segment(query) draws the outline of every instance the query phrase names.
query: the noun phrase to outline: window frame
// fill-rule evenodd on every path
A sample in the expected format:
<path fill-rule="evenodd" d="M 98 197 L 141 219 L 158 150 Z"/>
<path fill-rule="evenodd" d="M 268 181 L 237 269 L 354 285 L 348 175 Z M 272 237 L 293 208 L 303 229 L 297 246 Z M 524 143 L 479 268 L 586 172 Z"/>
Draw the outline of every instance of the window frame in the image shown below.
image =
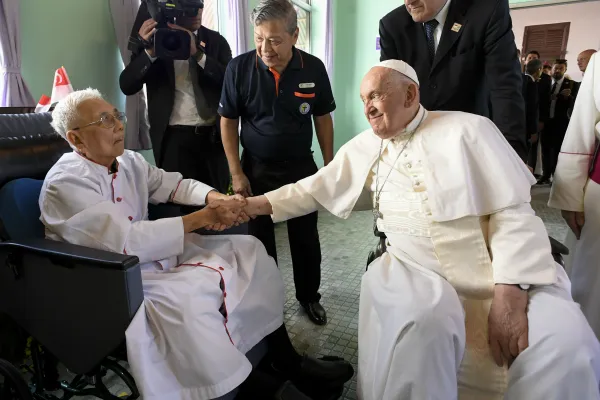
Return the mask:
<path fill-rule="evenodd" d="M 304 49 L 307 53 L 311 53 L 312 49 L 312 39 L 311 35 L 312 27 L 312 13 L 313 9 L 312 7 L 311 0 L 291 0 L 292 4 L 302 9 L 306 12 L 307 16 L 307 30 L 306 34 L 308 38 L 308 49 Z"/>
<path fill-rule="evenodd" d="M 220 27 L 221 23 L 220 18 L 220 4 L 221 2 L 217 0 L 204 0 L 204 2 L 210 1 L 214 16 L 213 20 L 216 25 L 215 27 L 206 27 L 203 22 L 203 24 L 206 28 L 219 32 L 220 32 Z M 206 5 L 205 3 L 205 7 L 206 9 Z"/>

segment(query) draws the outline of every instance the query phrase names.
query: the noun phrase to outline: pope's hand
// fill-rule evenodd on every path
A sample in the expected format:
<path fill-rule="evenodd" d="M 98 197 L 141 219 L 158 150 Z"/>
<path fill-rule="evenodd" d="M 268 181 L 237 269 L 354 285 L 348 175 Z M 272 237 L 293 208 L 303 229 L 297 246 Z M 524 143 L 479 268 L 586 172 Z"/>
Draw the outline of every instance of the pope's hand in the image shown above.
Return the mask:
<path fill-rule="evenodd" d="M 509 367 L 517 356 L 528 347 L 528 321 L 527 317 L 528 293 L 515 285 L 502 285 L 500 284 L 495 286 L 493 298 L 488 320 L 489 340 L 492 355 L 495 361 L 498 366 L 503 366 L 505 362 Z"/>
<path fill-rule="evenodd" d="M 563 218 L 566 222 L 569 227 L 573 232 L 578 240 L 580 239 L 582 229 L 585 223 L 585 216 L 583 212 L 576 212 L 572 211 L 562 210 L 561 213 Z"/>

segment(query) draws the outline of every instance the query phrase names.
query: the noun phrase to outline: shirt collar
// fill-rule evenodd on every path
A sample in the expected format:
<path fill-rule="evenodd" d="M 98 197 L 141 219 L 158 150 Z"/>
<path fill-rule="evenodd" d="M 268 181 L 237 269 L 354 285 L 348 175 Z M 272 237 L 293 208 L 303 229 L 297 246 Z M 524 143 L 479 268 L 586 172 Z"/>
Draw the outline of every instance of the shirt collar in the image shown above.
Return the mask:
<path fill-rule="evenodd" d="M 440 27 L 443 28 L 444 25 L 447 18 L 448 13 L 451 0 L 447 0 L 445 4 L 442 8 L 434 18 L 438 21 Z"/>
<path fill-rule="evenodd" d="M 408 124 L 404 130 L 397 135 L 391 138 L 390 142 L 412 133 L 416 130 L 425 119 L 427 115 L 426 114 L 427 110 L 420 104 L 419 110 L 414 118 Z"/>
<path fill-rule="evenodd" d="M 117 157 L 111 165 L 110 168 L 106 168 L 105 166 L 98 163 L 88 158 L 84 155 L 80 153 L 77 151 L 73 151 L 73 152 L 87 162 L 96 170 L 97 170 L 101 172 L 107 172 L 108 175 L 111 175 L 117 173 L 119 168 L 119 163 Z"/>
<path fill-rule="evenodd" d="M 301 52 L 296 47 L 292 47 L 292 58 L 288 64 L 286 68 L 297 69 L 302 69 L 304 66 L 303 58 Z M 264 63 L 260 57 L 258 57 L 258 53 L 256 50 L 256 68 L 260 67 L 266 70 L 270 69 Z"/>

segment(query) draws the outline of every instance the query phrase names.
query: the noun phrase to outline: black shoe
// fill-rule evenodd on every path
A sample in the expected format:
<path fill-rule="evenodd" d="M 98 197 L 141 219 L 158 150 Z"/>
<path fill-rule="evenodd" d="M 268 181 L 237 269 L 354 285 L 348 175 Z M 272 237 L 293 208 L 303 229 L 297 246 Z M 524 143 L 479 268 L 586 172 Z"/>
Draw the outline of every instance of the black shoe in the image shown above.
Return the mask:
<path fill-rule="evenodd" d="M 549 178 L 542 177 L 537 181 L 537 185 L 549 185 L 551 183 Z"/>
<path fill-rule="evenodd" d="M 326 312 L 322 306 L 318 301 L 313 302 L 307 302 L 309 303 L 301 302 L 300 304 L 305 310 L 310 320 L 314 323 L 318 325 L 325 325 L 327 322 L 327 317 Z"/>
<path fill-rule="evenodd" d="M 337 387 L 342 385 L 351 379 L 354 374 L 354 369 L 350 363 L 341 358 L 335 357 L 325 357 L 317 359 L 304 355 L 300 365 L 300 369 L 298 373 L 298 377 L 301 381 L 314 383 L 319 382 L 323 384 L 317 386 Z"/>
<path fill-rule="evenodd" d="M 279 388 L 274 397 L 275 400 L 311 400 L 311 398 L 302 393 L 291 381 L 287 381 Z"/>

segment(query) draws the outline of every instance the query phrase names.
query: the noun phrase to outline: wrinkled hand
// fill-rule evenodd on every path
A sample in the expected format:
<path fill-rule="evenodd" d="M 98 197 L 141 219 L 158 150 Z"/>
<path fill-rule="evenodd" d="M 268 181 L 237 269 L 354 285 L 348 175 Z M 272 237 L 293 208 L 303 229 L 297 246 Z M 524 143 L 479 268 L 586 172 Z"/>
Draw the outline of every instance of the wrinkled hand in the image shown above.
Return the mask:
<path fill-rule="evenodd" d="M 141 38 L 146 41 L 149 41 L 151 37 L 155 34 L 157 22 L 153 19 L 149 19 L 144 22 L 140 28 L 139 32 L 138 32 Z M 151 57 L 155 57 L 155 53 L 153 48 L 146 50 Z"/>
<path fill-rule="evenodd" d="M 232 175 L 232 187 L 234 192 L 244 197 L 248 197 L 253 196 L 249 180 L 248 179 L 245 174 L 241 173 Z"/>
<path fill-rule="evenodd" d="M 193 32 L 178 25 L 172 24 L 173 23 L 168 23 L 169 28 L 183 31 L 187 32 L 190 36 L 190 55 L 191 57 L 195 56 L 198 51 L 198 49 L 196 45 L 196 37 Z"/>
<path fill-rule="evenodd" d="M 563 218 L 566 222 L 569 227 L 573 232 L 578 240 L 580 239 L 582 229 L 585 223 L 585 216 L 583 212 L 576 212 L 572 211 L 562 210 L 561 213 Z"/>
<path fill-rule="evenodd" d="M 208 222 L 206 229 L 220 231 L 231 227 L 240 223 L 239 221 L 245 219 L 242 215 L 245 204 L 245 200 L 241 200 L 238 198 L 232 198 L 225 200 L 217 200 L 213 201 L 206 206 L 204 210 L 206 210 Z"/>
<path fill-rule="evenodd" d="M 513 285 L 496 285 L 494 291 L 494 295 L 488 319 L 489 339 L 490 347 L 493 358 L 498 366 L 503 366 L 505 361 L 509 367 L 517 356 L 528 347 L 528 322 L 527 315 L 528 293 L 517 286 Z"/>

